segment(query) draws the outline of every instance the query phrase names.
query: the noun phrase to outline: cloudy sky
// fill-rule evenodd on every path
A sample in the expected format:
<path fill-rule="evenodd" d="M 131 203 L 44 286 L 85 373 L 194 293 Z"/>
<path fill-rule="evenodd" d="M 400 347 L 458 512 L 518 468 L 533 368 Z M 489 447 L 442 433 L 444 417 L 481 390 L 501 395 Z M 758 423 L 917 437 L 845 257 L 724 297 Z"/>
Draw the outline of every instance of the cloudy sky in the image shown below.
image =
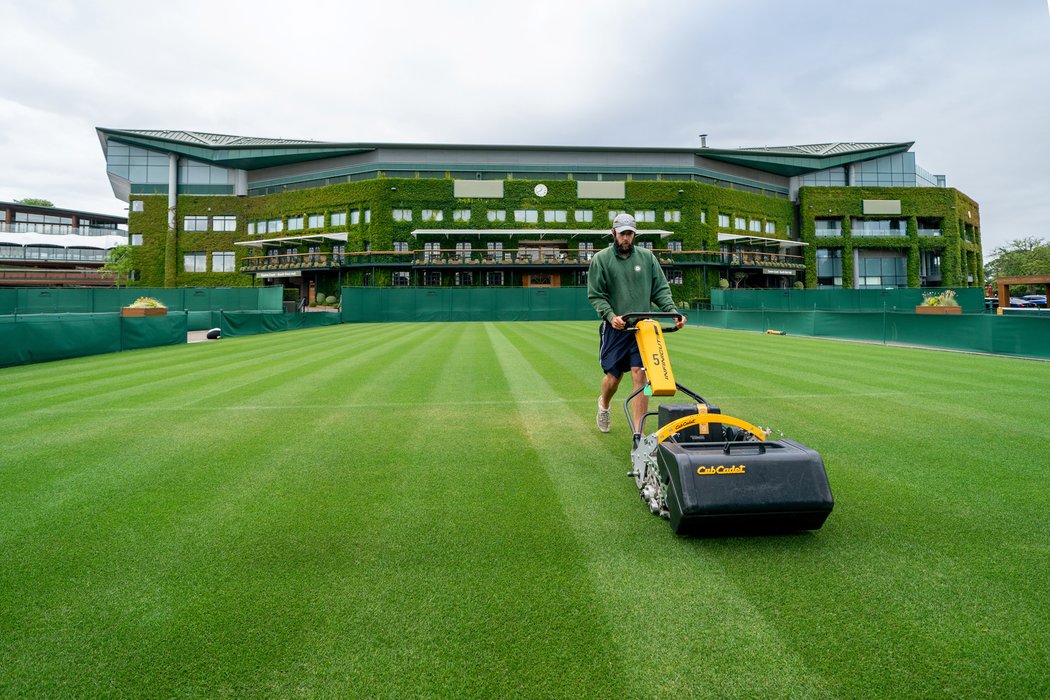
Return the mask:
<path fill-rule="evenodd" d="M 67 208 L 122 215 L 125 205 L 112 196 L 95 127 L 184 130 L 329 141 L 691 147 L 704 132 L 711 147 L 769 146 L 837 141 L 914 141 L 918 164 L 980 202 L 985 253 L 1020 236 L 1050 237 L 1050 9 L 1049 0 L 875 0 L 866 3 L 825 0 L 539 0 L 510 4 L 495 0 L 227 2 L 219 0 L 152 3 L 117 0 L 0 0 L 4 46 L 0 56 L 0 201 L 39 196 Z"/>

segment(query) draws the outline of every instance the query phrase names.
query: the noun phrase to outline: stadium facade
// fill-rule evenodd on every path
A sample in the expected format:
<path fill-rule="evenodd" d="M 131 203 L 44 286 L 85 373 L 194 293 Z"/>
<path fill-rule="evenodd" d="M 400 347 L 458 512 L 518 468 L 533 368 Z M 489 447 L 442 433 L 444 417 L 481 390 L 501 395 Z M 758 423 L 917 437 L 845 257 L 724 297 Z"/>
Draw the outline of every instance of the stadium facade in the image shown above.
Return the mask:
<path fill-rule="evenodd" d="M 0 202 L 0 286 L 114 286 L 114 277 L 98 274 L 110 249 L 128 242 L 125 218 L 96 213 L 11 202 Z"/>
<path fill-rule="evenodd" d="M 794 286 L 855 288 L 977 286 L 984 284 L 978 203 L 918 166 L 910 143 L 833 143 L 772 148 L 620 148 L 607 147 L 345 143 L 256 138 L 183 131 L 97 129 L 114 194 L 129 205 L 129 231 L 140 283 L 151 286 L 278 285 L 296 288 L 303 297 L 333 293 L 341 286 L 564 286 L 585 284 L 589 258 L 609 241 L 610 220 L 622 210 L 634 214 L 640 225 L 639 242 L 657 253 L 678 300 L 703 299 L 722 279 L 737 287 L 774 288 Z"/>

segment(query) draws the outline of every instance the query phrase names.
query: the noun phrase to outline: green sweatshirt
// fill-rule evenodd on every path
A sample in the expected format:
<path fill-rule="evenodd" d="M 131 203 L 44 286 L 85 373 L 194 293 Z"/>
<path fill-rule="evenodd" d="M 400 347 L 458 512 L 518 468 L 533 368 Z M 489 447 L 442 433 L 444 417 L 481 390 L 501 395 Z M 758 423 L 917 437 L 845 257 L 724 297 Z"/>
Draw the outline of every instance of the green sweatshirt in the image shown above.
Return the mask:
<path fill-rule="evenodd" d="M 615 316 L 631 312 L 646 312 L 651 310 L 651 303 L 656 305 L 661 312 L 677 312 L 667 280 L 655 256 L 647 249 L 636 246 L 628 257 L 624 258 L 617 254 L 614 244 L 594 255 L 590 263 L 588 275 L 588 299 L 602 320 L 610 320 Z"/>

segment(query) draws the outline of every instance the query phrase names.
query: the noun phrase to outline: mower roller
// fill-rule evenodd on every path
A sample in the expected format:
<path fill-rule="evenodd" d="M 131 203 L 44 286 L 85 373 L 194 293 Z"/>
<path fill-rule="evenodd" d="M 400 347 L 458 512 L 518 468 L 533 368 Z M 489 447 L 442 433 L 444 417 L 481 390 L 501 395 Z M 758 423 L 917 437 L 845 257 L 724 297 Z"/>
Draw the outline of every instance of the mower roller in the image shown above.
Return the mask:
<path fill-rule="evenodd" d="M 791 439 L 769 439 L 769 430 L 721 413 L 719 408 L 675 381 L 663 335 L 677 330 L 676 326 L 662 327 L 656 319 L 679 318 L 677 313 L 650 312 L 624 314 L 628 330 L 635 333 L 646 376 L 646 384 L 632 392 L 623 404 L 633 436 L 630 477 L 634 477 L 641 496 L 654 514 L 668 519 L 675 534 L 703 536 L 767 534 L 820 529 L 833 508 L 833 499 L 822 459 L 817 452 Z M 670 397 L 681 391 L 693 402 L 661 404 L 658 411 L 645 413 L 636 427 L 629 404 L 642 391 L 651 396 Z M 645 420 L 652 416 L 658 416 L 658 431 L 644 435 Z"/>

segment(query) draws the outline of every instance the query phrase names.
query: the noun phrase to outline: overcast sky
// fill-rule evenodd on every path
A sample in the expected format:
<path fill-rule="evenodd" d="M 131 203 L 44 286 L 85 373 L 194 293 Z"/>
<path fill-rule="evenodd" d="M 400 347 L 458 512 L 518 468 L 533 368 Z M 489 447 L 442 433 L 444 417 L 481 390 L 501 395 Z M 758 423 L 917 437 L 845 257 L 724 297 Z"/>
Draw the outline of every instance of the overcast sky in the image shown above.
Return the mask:
<path fill-rule="evenodd" d="M 985 253 L 1022 236 L 1050 237 L 1050 5 L 1047 0 L 895 0 L 863 2 L 812 0 L 583 0 L 376 2 L 295 0 L 291 2 L 0 0 L 0 200 L 43 197 L 61 207 L 123 215 L 125 204 L 113 197 L 95 127 L 184 130 L 326 141 L 692 147 L 705 132 L 712 148 L 840 142 L 915 142 L 918 163 L 980 203 Z"/>

